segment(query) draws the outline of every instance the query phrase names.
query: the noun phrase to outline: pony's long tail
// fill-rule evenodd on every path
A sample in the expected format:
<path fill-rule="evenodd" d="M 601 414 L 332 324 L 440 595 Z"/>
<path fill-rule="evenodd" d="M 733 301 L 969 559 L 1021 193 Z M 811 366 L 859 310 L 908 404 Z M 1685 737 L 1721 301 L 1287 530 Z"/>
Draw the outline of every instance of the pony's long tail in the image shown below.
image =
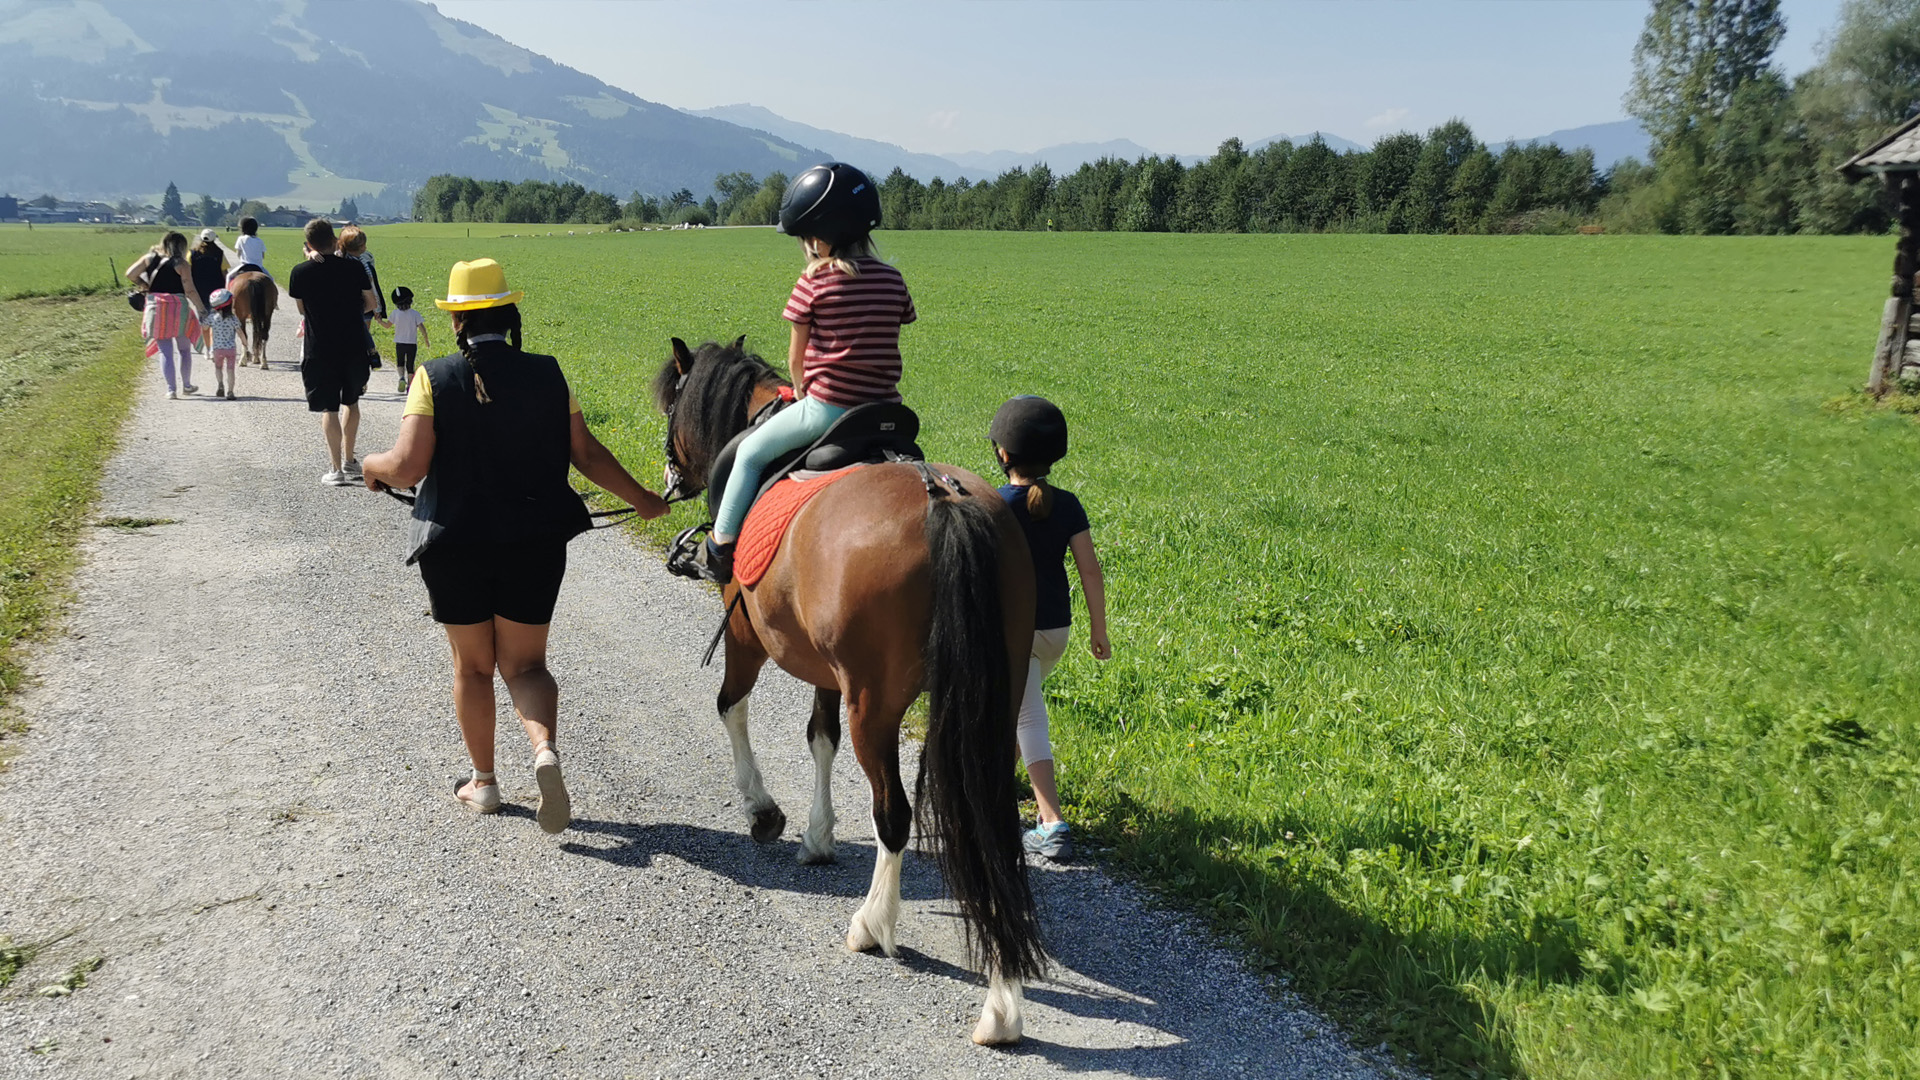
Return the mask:
<path fill-rule="evenodd" d="M 1001 600 L 999 537 L 991 512 L 974 498 L 935 497 L 928 507 L 926 524 L 933 580 L 931 627 L 924 656 L 930 718 L 920 764 L 915 801 L 922 836 L 935 839 L 942 874 L 961 909 L 969 955 L 989 973 L 1023 981 L 1039 977 L 1046 961 L 1022 849 L 1014 779 L 1017 719 L 1011 694 L 1012 676 Z"/>

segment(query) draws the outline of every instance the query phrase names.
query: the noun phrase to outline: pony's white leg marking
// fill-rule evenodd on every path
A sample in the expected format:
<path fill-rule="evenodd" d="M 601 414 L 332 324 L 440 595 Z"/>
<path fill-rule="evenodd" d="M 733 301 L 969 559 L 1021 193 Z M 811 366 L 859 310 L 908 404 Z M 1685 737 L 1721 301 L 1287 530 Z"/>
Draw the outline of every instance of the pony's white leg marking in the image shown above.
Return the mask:
<path fill-rule="evenodd" d="M 900 882 L 903 854 L 888 851 L 884 843 L 876 842 L 876 863 L 868 895 L 853 917 L 847 938 L 847 947 L 858 953 L 878 945 L 887 957 L 897 956 L 895 938 L 901 903 Z"/>
<path fill-rule="evenodd" d="M 733 757 L 735 785 L 744 800 L 744 809 L 750 819 L 775 805 L 773 800 L 766 790 L 748 737 L 748 694 L 721 715 L 730 742 Z"/>
<path fill-rule="evenodd" d="M 836 822 L 832 800 L 832 768 L 837 752 L 832 740 L 822 733 L 811 739 L 810 747 L 815 768 L 815 783 L 814 800 L 798 858 L 801 863 L 824 863 L 833 861 L 835 857 L 834 827 Z"/>
<path fill-rule="evenodd" d="M 1019 979 L 1006 979 L 996 972 L 991 978 L 981 1017 L 971 1036 L 975 1043 L 981 1045 L 1003 1045 L 1018 1042 L 1023 1034 L 1022 1004 L 1023 1000 L 1023 985 Z"/>

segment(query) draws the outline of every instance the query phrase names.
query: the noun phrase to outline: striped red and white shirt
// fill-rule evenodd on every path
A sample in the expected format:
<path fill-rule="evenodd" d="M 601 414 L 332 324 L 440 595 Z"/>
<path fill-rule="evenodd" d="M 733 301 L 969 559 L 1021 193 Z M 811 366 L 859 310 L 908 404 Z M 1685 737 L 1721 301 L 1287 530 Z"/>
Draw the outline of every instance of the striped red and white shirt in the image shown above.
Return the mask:
<path fill-rule="evenodd" d="M 870 402 L 900 402 L 897 386 L 903 369 L 898 337 L 901 326 L 918 318 L 913 302 L 899 271 L 876 258 L 858 257 L 859 276 L 849 276 L 829 266 L 814 277 L 801 276 L 783 312 L 788 321 L 810 325 L 801 393 L 826 403 L 846 408 Z"/>

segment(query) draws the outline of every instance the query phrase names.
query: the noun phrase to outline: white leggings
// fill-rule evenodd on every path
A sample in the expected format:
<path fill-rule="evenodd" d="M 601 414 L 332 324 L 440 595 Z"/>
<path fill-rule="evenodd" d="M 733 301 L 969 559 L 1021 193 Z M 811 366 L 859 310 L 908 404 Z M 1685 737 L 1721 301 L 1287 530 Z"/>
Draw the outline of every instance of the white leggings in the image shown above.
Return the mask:
<path fill-rule="evenodd" d="M 1028 678 L 1018 717 L 1017 736 L 1022 760 L 1027 763 L 1051 761 L 1053 757 L 1049 736 L 1049 722 L 1043 690 L 1044 680 L 1063 655 L 1069 639 L 1070 627 L 1035 631 L 1029 665 Z"/>

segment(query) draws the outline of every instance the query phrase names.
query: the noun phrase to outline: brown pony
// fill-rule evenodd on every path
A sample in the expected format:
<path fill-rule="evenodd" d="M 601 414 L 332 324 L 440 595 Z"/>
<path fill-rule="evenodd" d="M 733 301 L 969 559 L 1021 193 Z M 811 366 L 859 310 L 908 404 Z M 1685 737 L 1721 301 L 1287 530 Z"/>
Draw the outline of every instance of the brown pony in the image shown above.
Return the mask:
<path fill-rule="evenodd" d="M 786 817 L 765 789 L 748 737 L 748 699 L 767 660 L 817 688 L 807 736 L 815 767 L 815 797 L 798 858 L 805 863 L 829 862 L 835 854 L 831 769 L 840 741 L 843 700 L 856 756 L 870 784 L 878 849 L 869 893 L 852 918 L 846 945 L 895 956 L 902 856 L 915 818 L 903 785 L 898 753 L 902 715 L 924 689 L 930 713 L 915 794 L 923 841 L 933 845 L 947 885 L 961 911 L 969 955 L 988 975 L 989 991 L 973 1041 L 1001 1045 L 1021 1038 L 1022 983 L 1041 974 L 1046 961 L 1025 868 L 1014 783 L 1016 714 L 1023 690 L 1034 619 L 1034 575 L 1024 536 L 991 483 L 952 465 L 870 465 L 834 483 L 807 503 L 791 523 L 767 572 L 754 587 L 726 586 L 725 671 L 716 706 L 732 746 L 735 776 L 756 842 L 778 839 Z M 656 404 L 667 416 L 668 498 L 700 492 L 720 450 L 789 382 L 738 340 L 728 347 L 709 342 L 693 353 L 678 338 L 653 387 Z"/>
<path fill-rule="evenodd" d="M 278 288 L 266 274 L 256 271 L 248 271 L 234 277 L 228 288 L 233 297 L 233 313 L 241 324 L 243 349 L 241 367 L 257 363 L 260 368 L 267 369 L 267 345 L 273 317 L 277 304 Z M 245 332 L 250 322 L 251 334 Z"/>

